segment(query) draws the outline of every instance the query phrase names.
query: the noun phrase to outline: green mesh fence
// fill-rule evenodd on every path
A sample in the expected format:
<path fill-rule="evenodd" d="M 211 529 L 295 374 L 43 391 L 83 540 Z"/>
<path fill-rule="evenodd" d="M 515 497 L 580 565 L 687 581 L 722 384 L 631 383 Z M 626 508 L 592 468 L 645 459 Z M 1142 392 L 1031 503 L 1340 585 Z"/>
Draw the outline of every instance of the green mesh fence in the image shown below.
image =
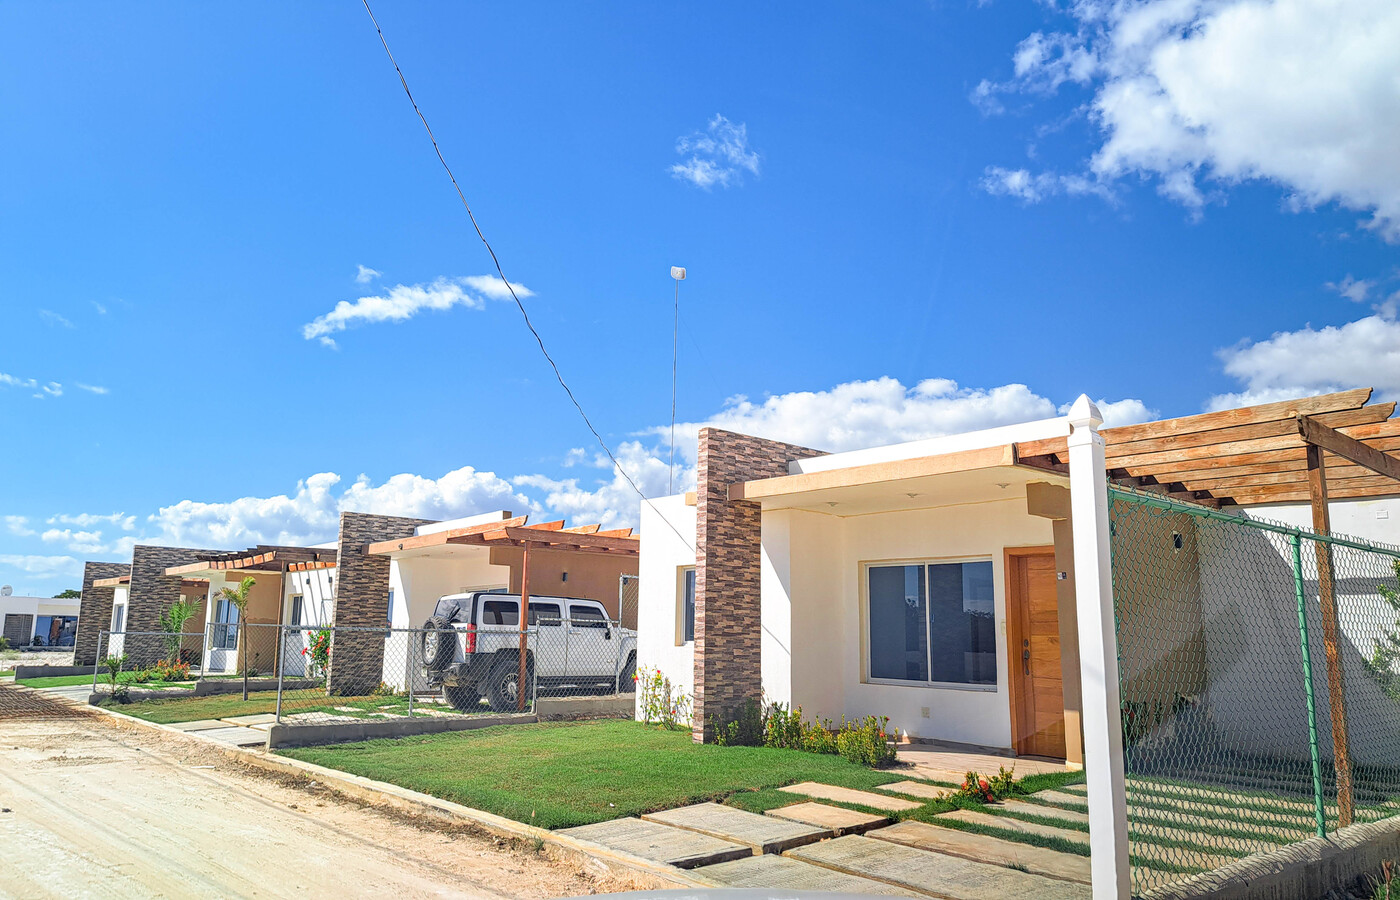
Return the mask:
<path fill-rule="evenodd" d="M 1127 783 L 1128 816 L 1134 891 L 1142 891 L 1356 822 L 1374 821 L 1400 811 L 1400 549 L 1349 539 L 1323 539 L 1299 529 L 1177 503 L 1112 487 L 1110 491 L 1111 548 Z"/>

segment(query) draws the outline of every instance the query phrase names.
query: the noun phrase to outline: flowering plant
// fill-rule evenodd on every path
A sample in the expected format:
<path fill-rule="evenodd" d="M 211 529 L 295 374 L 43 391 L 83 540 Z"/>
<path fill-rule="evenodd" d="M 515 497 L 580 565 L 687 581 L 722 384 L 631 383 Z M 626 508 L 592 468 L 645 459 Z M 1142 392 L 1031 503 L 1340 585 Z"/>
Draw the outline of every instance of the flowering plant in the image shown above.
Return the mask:
<path fill-rule="evenodd" d="M 639 710 L 645 723 L 659 724 L 668 729 L 689 727 L 691 720 L 691 697 L 672 682 L 658 669 L 640 668 L 633 675 L 637 688 Z"/>
<path fill-rule="evenodd" d="M 301 650 L 302 655 L 311 662 L 309 675 L 318 675 L 328 670 L 331 639 L 331 632 L 329 628 L 322 628 L 309 634 L 306 647 Z"/>

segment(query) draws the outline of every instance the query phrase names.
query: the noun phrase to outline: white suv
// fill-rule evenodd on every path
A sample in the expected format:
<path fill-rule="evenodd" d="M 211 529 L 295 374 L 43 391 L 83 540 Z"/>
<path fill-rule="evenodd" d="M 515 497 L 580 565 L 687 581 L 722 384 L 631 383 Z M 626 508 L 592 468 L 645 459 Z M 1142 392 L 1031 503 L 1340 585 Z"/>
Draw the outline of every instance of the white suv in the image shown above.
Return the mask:
<path fill-rule="evenodd" d="M 477 709 L 483 696 L 496 711 L 512 711 L 518 709 L 520 664 L 519 595 L 485 592 L 472 592 L 442 596 L 421 635 L 421 657 L 429 684 L 444 687 L 444 694 L 454 708 L 465 711 Z M 537 680 L 540 694 L 567 694 L 585 691 L 631 692 L 636 663 L 636 631 L 620 628 L 609 620 L 605 608 L 597 601 L 579 598 L 531 596 L 527 626 L 532 630 L 526 655 L 526 698 L 533 696 Z"/>

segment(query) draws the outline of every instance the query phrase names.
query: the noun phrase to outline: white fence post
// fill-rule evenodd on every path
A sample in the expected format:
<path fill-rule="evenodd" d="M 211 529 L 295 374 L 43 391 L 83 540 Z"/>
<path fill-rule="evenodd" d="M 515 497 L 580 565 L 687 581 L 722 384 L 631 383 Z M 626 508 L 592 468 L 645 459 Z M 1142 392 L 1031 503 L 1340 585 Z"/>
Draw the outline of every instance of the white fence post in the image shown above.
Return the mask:
<path fill-rule="evenodd" d="M 1110 563 L 1110 539 L 1104 438 L 1097 432 L 1103 418 L 1094 403 L 1081 394 L 1068 415 L 1071 431 L 1068 441 L 1077 615 L 1080 655 L 1086 785 L 1090 824 L 1091 871 L 1093 900 L 1114 900 L 1131 897 L 1124 759 L 1115 618 Z"/>

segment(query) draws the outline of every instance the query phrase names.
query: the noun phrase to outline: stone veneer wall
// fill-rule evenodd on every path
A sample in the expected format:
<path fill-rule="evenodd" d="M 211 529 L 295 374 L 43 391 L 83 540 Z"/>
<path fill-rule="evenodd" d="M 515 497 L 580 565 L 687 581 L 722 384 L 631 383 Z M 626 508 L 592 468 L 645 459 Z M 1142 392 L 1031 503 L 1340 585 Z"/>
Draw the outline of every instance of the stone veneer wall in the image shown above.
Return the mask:
<path fill-rule="evenodd" d="M 731 483 L 788 475 L 789 461 L 822 455 L 821 451 L 712 428 L 701 428 L 698 443 L 696 607 L 695 616 L 693 730 L 695 741 L 712 740 L 714 722 L 729 722 L 747 699 L 762 700 L 760 603 L 761 509 L 757 502 L 728 500 L 728 488 Z"/>
<path fill-rule="evenodd" d="M 128 666 L 135 668 L 151 666 L 165 655 L 164 639 L 158 634 L 136 635 L 131 632 L 161 632 L 160 614 L 182 598 L 182 576 L 165 576 L 166 568 L 197 562 L 203 557 L 222 551 L 138 545 L 133 548 L 130 589 L 125 629 L 129 633 L 124 643 L 124 651 L 129 657 Z"/>
<path fill-rule="evenodd" d="M 369 556 L 364 553 L 365 545 L 373 542 L 413 536 L 416 526 L 428 524 L 431 520 L 343 512 L 341 516 L 332 624 L 338 628 L 363 627 L 377 630 L 336 632 L 332 641 L 328 679 L 328 692 L 333 695 L 357 696 L 369 693 L 382 682 L 385 635 L 389 620 L 389 578 L 391 561 L 387 557 Z"/>
<path fill-rule="evenodd" d="M 75 639 L 73 664 L 79 666 L 95 665 L 99 648 L 100 632 L 110 627 L 114 591 L 113 587 L 94 587 L 93 582 L 99 579 L 123 576 L 130 572 L 130 563 L 85 562 L 81 592 L 79 618 Z"/>

